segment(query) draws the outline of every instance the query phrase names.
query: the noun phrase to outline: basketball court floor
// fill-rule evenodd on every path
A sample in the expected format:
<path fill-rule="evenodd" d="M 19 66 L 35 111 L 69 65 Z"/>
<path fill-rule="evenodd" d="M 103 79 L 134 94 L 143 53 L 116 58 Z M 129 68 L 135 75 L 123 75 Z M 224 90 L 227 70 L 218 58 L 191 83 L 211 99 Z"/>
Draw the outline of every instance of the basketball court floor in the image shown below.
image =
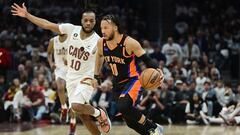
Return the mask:
<path fill-rule="evenodd" d="M 2 123 L 1 125 L 0 123 L 0 135 L 68 135 L 68 126 L 66 125 L 60 125 L 40 124 L 33 124 L 29 123 L 17 124 Z M 168 125 L 164 126 L 164 131 L 165 129 L 164 135 L 240 135 L 240 127 L 236 126 L 202 126 L 172 125 Z M 130 129 L 123 125 L 114 125 L 111 131 L 108 135 L 137 135 L 134 131 Z M 77 130 L 77 135 L 90 135 L 88 131 L 82 125 L 78 125 Z"/>

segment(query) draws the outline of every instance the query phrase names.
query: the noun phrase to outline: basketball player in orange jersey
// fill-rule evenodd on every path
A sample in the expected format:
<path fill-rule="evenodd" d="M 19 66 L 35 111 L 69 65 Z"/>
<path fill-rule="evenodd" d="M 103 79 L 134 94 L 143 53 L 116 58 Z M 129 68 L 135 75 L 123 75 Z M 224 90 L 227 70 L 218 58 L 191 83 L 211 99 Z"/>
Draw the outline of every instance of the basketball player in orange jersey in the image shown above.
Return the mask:
<path fill-rule="evenodd" d="M 76 114 L 81 114 L 86 116 L 83 122 L 88 129 L 92 134 L 97 135 L 101 134 L 96 125 L 91 119 L 90 115 L 96 118 L 100 124 L 102 131 L 106 133 L 110 131 L 111 127 L 111 123 L 107 114 L 105 110 L 100 108 L 96 108 L 90 105 L 89 102 L 94 89 L 91 85 L 91 81 L 94 77 L 94 72 L 97 44 L 100 37 L 98 35 L 93 29 L 96 23 L 96 16 L 94 12 L 90 10 L 86 10 L 82 15 L 81 22 L 82 26 L 77 26 L 69 23 L 65 24 L 57 24 L 30 14 L 26 9 L 24 2 L 21 7 L 15 3 L 14 4 L 11 11 L 13 16 L 19 16 L 27 19 L 31 22 L 44 29 L 50 30 L 59 34 L 66 34 L 71 37 L 68 38 L 67 65 L 66 84 L 69 102 L 70 107 L 74 112 Z"/>
<path fill-rule="evenodd" d="M 136 63 L 137 58 L 141 60 L 146 64 L 148 68 L 154 68 L 161 72 L 158 68 L 158 64 L 151 60 L 149 56 L 147 56 L 145 52 L 139 43 L 139 42 L 129 36 L 120 33 L 119 20 L 113 15 L 107 15 L 102 18 L 101 23 L 101 31 L 103 36 L 98 42 L 98 48 L 96 60 L 95 73 L 95 78 L 92 82 L 95 88 L 100 80 L 99 75 L 104 60 L 106 61 L 112 70 L 113 78 L 113 95 L 115 102 L 116 100 L 118 110 L 122 115 L 128 126 L 133 129 L 140 134 L 145 135 L 163 135 L 163 127 L 159 125 L 152 122 L 143 115 L 135 106 L 139 101 L 142 89 L 139 79 L 139 75 L 138 66 Z M 161 81 L 163 81 L 163 77 L 162 75 Z"/>

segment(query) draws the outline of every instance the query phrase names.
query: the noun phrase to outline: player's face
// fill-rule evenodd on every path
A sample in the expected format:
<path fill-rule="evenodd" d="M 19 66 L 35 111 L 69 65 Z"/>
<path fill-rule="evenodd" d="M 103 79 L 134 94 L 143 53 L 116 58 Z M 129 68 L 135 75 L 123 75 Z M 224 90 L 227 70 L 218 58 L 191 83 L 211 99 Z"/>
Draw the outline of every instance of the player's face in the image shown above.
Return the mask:
<path fill-rule="evenodd" d="M 95 25 L 96 24 L 95 13 L 91 12 L 85 12 L 87 13 L 83 13 L 81 22 L 82 24 L 83 31 L 87 33 L 91 33 L 92 32 Z"/>
<path fill-rule="evenodd" d="M 110 21 L 102 20 L 101 23 L 101 29 L 102 35 L 105 40 L 112 40 L 114 37 L 114 26 Z"/>

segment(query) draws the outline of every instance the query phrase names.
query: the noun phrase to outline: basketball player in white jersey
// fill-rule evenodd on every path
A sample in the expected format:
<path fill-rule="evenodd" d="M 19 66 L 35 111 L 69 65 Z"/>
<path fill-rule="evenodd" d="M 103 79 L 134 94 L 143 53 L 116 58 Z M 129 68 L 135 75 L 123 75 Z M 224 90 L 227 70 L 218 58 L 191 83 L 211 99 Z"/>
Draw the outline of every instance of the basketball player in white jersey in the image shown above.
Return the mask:
<path fill-rule="evenodd" d="M 60 100 L 61 106 L 61 113 L 60 118 L 61 122 L 65 123 L 67 119 L 68 108 L 67 107 L 66 100 L 67 98 L 65 94 L 66 81 L 67 67 L 67 63 L 66 58 L 67 54 L 67 50 L 68 44 L 67 46 L 68 40 L 68 36 L 65 34 L 61 35 L 59 35 L 52 38 L 49 42 L 48 49 L 47 48 L 48 56 L 48 61 L 50 66 L 53 71 L 54 69 L 55 79 L 57 83 L 58 90 L 57 92 Z M 70 118 L 71 116 L 70 123 L 70 131 L 69 135 L 74 135 L 76 130 L 76 119 L 74 114 L 70 109 Z M 54 57 L 54 62 L 53 60 Z"/>
<path fill-rule="evenodd" d="M 94 72 L 96 53 L 98 39 L 100 38 L 97 33 L 94 32 L 93 29 L 96 23 L 96 17 L 94 11 L 86 11 L 82 14 L 82 18 L 81 20 L 82 26 L 77 26 L 70 24 L 60 24 L 53 23 L 41 18 L 31 15 L 27 10 L 23 2 L 22 7 L 21 7 L 15 3 L 14 4 L 11 11 L 13 16 L 19 16 L 27 19 L 38 26 L 44 29 L 50 30 L 59 34 L 67 34 L 69 37 L 68 45 L 67 62 L 68 69 L 67 74 L 67 91 L 69 99 L 69 103 L 72 110 L 78 114 L 90 115 L 96 118 L 100 124 L 101 128 L 103 132 L 108 133 L 111 127 L 111 123 L 107 114 L 103 109 L 99 108 L 95 108 L 89 104 L 88 104 L 90 99 L 93 92 L 93 87 L 91 86 L 91 82 L 94 77 Z"/>

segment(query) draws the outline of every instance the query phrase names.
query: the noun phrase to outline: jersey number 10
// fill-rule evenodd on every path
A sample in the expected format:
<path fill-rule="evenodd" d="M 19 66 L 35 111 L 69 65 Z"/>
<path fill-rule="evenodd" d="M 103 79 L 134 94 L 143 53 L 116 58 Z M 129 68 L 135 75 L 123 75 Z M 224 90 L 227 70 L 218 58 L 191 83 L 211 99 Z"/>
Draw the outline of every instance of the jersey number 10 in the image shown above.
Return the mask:
<path fill-rule="evenodd" d="M 76 69 L 74 70 L 79 70 L 81 65 L 81 63 L 82 62 L 78 61 L 71 60 L 71 68 Z"/>
<path fill-rule="evenodd" d="M 109 64 L 112 71 L 112 73 L 114 76 L 118 76 L 118 72 L 116 64 L 113 64 L 111 63 Z"/>

